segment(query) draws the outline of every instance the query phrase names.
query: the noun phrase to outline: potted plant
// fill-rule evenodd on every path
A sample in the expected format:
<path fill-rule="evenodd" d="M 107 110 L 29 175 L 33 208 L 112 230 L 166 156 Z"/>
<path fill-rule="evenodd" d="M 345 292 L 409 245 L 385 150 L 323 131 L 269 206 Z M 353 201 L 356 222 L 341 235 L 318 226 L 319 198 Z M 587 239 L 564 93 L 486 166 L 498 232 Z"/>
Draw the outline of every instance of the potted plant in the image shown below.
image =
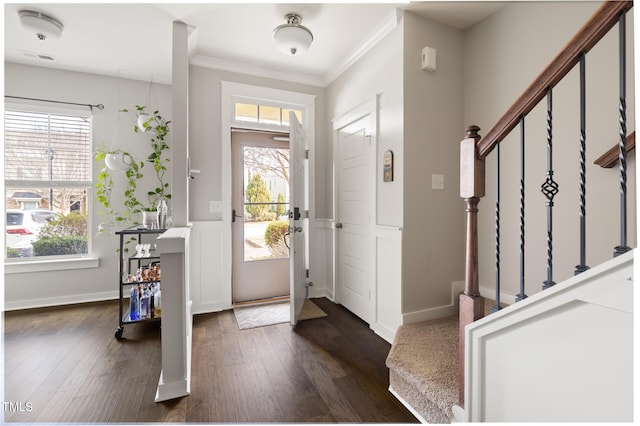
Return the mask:
<path fill-rule="evenodd" d="M 170 122 L 160 115 L 158 110 L 147 114 L 145 106 L 135 106 L 137 119 L 133 129 L 136 133 L 142 132 L 149 135 L 151 151 L 145 160 L 138 161 L 126 151 L 118 150 L 106 151 L 103 147 L 95 151 L 95 159 L 104 163 L 100 170 L 96 184 L 96 201 L 104 208 L 98 212 L 106 217 L 98 229 L 98 234 L 111 229 L 118 225 L 124 225 L 146 223 L 138 217 L 145 212 L 151 212 L 155 214 L 159 205 L 166 205 L 171 198 L 169 190 L 169 184 L 166 180 L 166 173 L 169 159 L 166 155 L 169 149 L 166 139 L 170 129 Z M 157 183 L 155 188 L 147 192 L 147 203 L 142 201 L 136 197 L 137 182 L 143 177 L 143 169 L 146 163 L 150 163 L 155 175 Z M 124 171 L 126 179 L 123 208 L 118 210 L 112 205 L 111 197 L 114 184 L 113 173 L 119 171 Z M 130 112 L 126 108 L 122 112 Z"/>

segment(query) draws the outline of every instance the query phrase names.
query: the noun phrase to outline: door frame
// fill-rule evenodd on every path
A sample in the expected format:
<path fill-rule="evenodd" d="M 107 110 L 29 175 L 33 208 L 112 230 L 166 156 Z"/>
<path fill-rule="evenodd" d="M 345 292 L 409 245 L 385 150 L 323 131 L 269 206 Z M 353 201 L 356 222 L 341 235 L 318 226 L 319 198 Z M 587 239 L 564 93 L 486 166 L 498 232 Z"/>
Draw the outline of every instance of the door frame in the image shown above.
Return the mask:
<path fill-rule="evenodd" d="M 377 137 L 379 100 L 380 95 L 377 94 L 343 114 L 332 119 L 333 141 L 333 169 L 334 173 L 333 198 L 333 281 L 333 293 L 335 302 L 340 303 L 338 288 L 338 276 L 337 272 L 339 252 L 337 241 L 338 237 L 335 226 L 339 218 L 338 204 L 339 200 L 338 188 L 341 177 L 339 171 L 339 131 L 345 127 L 365 117 L 370 115 L 371 145 L 371 154 L 369 160 L 369 196 L 371 212 L 371 218 L 368 231 L 368 240 L 370 249 L 368 253 L 370 269 L 369 275 L 370 289 L 370 294 L 367 318 L 362 318 L 372 327 L 376 318 L 377 284 L 375 270 L 375 227 L 377 223 L 377 197 L 378 175 L 377 171 L 378 145 Z"/>
<path fill-rule="evenodd" d="M 222 218 L 223 225 L 222 240 L 222 279 L 223 291 L 222 298 L 224 309 L 230 309 L 232 305 L 232 234 L 231 230 L 232 198 L 231 141 L 231 128 L 238 127 L 254 130 L 268 130 L 283 131 L 282 127 L 234 120 L 234 103 L 243 102 L 297 109 L 303 112 L 302 125 L 306 133 L 309 152 L 309 220 L 310 224 L 314 223 L 315 213 L 315 95 L 225 81 L 221 81 L 221 152 Z M 309 226 L 308 247 L 312 248 L 315 241 L 315 233 L 314 226 Z"/>

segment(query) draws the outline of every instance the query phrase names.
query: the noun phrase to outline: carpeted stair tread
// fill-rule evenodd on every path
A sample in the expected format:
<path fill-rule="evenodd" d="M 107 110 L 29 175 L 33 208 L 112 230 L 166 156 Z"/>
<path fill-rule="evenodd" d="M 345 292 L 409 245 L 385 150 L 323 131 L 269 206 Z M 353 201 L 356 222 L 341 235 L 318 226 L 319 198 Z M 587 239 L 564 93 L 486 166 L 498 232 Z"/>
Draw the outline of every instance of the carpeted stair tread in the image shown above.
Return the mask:
<path fill-rule="evenodd" d="M 392 384 L 393 389 L 417 410 L 425 398 L 429 400 L 429 413 L 420 413 L 428 422 L 441 423 L 451 422 L 451 407 L 457 403 L 458 395 L 458 317 L 448 317 L 440 319 L 400 326 L 397 332 L 391 349 L 386 362 L 388 368 L 401 379 Z M 402 388 L 396 390 L 396 384 Z"/>

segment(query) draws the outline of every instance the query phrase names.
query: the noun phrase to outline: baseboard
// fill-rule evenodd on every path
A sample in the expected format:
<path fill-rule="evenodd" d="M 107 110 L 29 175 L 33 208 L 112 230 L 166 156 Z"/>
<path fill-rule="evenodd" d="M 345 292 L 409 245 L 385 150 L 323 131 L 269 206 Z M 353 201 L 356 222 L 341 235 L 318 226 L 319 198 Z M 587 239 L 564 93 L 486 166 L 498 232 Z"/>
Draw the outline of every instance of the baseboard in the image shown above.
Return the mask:
<path fill-rule="evenodd" d="M 458 315 L 459 294 L 464 290 L 464 281 L 455 281 L 451 283 L 451 296 L 450 303 L 446 305 L 403 314 L 402 319 L 402 324 L 411 324 L 430 320 L 449 316 Z"/>
<path fill-rule="evenodd" d="M 406 408 L 410 411 L 413 416 L 421 423 L 424 424 L 428 424 L 428 422 L 403 398 L 392 389 L 391 385 L 388 389 L 391 394 Z"/>
<path fill-rule="evenodd" d="M 495 288 L 480 287 L 479 290 L 481 296 L 487 299 L 495 300 Z M 513 305 L 516 301 L 516 297 L 517 296 L 501 292 L 500 295 L 500 302 L 509 305 Z"/>
<path fill-rule="evenodd" d="M 118 299 L 119 295 L 119 291 L 110 291 L 106 292 L 92 293 L 85 294 L 46 298 L 22 300 L 16 301 L 4 301 L 4 311 L 8 311 L 28 309 L 57 306 L 76 304 Z"/>
<path fill-rule="evenodd" d="M 381 337 L 386 341 L 391 344 L 393 344 L 395 336 L 396 330 L 392 330 L 385 326 L 378 323 L 373 323 L 370 328 L 377 334 L 377 335 Z"/>
<path fill-rule="evenodd" d="M 311 287 L 309 287 L 309 292 L 308 297 L 311 298 L 326 298 L 333 301 L 334 297 L 333 292 L 332 292 L 325 287 L 326 288 L 320 287 L 316 287 L 315 285 Z"/>

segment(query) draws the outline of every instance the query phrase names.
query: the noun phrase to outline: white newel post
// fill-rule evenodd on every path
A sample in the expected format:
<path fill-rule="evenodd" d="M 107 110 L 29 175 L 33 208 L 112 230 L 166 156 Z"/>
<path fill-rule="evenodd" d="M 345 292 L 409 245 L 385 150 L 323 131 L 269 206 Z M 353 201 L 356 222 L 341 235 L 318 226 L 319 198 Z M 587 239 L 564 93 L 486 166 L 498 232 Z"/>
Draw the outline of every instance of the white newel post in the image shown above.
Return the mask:
<path fill-rule="evenodd" d="M 170 228 L 156 239 L 157 250 L 160 254 L 162 271 L 161 282 L 162 305 L 161 328 L 161 347 L 162 369 L 155 399 L 158 402 L 189 395 L 190 391 L 192 317 L 189 287 L 189 244 L 190 228 L 182 227 L 178 228 Z"/>

